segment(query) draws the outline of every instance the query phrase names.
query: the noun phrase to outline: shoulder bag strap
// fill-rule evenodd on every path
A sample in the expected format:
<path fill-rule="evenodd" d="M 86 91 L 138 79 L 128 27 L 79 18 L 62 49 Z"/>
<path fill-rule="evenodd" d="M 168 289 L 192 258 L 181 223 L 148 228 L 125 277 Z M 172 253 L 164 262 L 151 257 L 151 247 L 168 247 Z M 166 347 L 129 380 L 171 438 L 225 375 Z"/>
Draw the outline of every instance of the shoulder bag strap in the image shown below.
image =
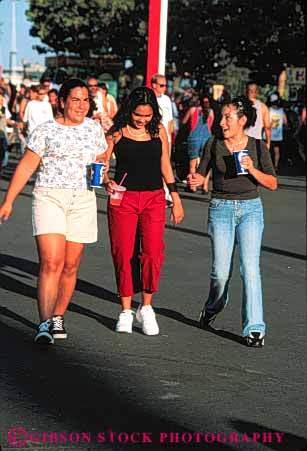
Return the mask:
<path fill-rule="evenodd" d="M 260 139 L 256 139 L 256 146 L 257 154 L 258 166 L 261 170 L 262 169 L 261 158 L 261 141 Z"/>

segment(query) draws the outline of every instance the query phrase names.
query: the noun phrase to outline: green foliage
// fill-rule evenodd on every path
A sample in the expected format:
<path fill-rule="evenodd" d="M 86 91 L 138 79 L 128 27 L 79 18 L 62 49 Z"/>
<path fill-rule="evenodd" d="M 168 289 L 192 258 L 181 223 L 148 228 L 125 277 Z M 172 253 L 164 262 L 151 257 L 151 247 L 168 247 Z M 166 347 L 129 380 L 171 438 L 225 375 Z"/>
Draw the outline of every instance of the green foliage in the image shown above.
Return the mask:
<path fill-rule="evenodd" d="M 44 52 L 52 50 L 56 52 L 67 52 L 79 54 L 82 56 L 89 56 L 93 53 L 97 54 L 108 53 L 111 49 L 116 52 L 119 41 L 125 41 L 125 31 L 129 30 L 127 23 L 136 7 L 136 1 L 132 0 L 34 0 L 29 2 L 29 8 L 26 15 L 33 24 L 31 31 L 31 35 L 40 38 L 42 42 L 47 47 L 38 47 L 39 52 Z M 122 30 L 121 38 L 114 34 L 114 30 Z M 120 45 L 119 50 L 123 49 Z"/>
<path fill-rule="evenodd" d="M 304 36 L 305 30 L 304 25 L 303 2 L 294 0 L 236 0 L 209 0 L 203 1 L 169 0 L 168 60 L 174 61 L 180 72 L 187 71 L 197 72 L 199 78 L 213 77 L 232 62 L 239 66 L 247 68 L 266 79 L 272 75 L 278 76 L 284 63 L 303 66 L 304 62 L 305 43 Z"/>
<path fill-rule="evenodd" d="M 213 77 L 230 64 L 247 68 L 265 79 L 271 75 L 277 76 L 285 62 L 289 65 L 304 66 L 305 44 L 304 35 L 305 29 L 303 9 L 304 5 L 303 0 L 229 0 L 169 0 L 169 11 L 167 45 L 167 60 L 170 68 L 174 63 L 178 72 L 191 71 L 200 79 Z M 66 51 L 83 56 L 94 54 L 115 53 L 123 57 L 130 56 L 140 72 L 144 71 L 146 58 L 148 7 L 149 0 L 30 0 L 27 15 L 33 24 L 31 34 L 40 38 L 46 48 L 38 47 L 41 52 L 52 49 L 57 53 Z"/>

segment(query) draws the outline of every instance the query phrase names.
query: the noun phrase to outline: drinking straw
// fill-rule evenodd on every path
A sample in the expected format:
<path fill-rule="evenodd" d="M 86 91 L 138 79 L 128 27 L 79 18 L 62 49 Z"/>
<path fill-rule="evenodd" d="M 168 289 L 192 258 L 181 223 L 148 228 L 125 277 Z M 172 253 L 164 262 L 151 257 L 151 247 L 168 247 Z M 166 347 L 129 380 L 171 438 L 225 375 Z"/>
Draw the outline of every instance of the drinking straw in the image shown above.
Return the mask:
<path fill-rule="evenodd" d="M 120 182 L 119 181 L 119 186 L 121 186 L 127 175 L 127 171 L 123 176 Z"/>

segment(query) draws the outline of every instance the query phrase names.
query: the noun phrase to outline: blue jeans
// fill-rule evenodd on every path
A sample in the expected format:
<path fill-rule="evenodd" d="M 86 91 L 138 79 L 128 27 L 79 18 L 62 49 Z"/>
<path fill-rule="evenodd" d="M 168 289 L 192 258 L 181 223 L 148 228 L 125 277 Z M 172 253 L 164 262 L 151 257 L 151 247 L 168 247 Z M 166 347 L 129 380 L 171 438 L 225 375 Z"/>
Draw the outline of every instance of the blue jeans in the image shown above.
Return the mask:
<path fill-rule="evenodd" d="M 208 229 L 212 247 L 212 268 L 210 276 L 210 291 L 205 306 L 206 317 L 210 317 L 220 312 L 226 305 L 228 301 L 228 287 L 232 271 L 232 258 L 236 241 L 239 247 L 240 265 L 240 272 L 243 283 L 242 316 L 243 336 L 247 336 L 251 332 L 265 332 L 265 324 L 263 318 L 262 294 L 260 270 L 259 264 L 263 229 L 263 210 L 260 198 L 248 200 L 226 200 L 213 198 L 209 206 Z"/>

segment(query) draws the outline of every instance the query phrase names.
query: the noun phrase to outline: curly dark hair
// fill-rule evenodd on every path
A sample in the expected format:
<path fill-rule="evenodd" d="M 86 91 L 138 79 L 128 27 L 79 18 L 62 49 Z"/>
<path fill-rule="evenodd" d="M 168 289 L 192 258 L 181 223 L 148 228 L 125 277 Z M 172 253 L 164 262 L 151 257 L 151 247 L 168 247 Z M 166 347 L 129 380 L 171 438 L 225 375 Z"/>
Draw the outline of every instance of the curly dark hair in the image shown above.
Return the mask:
<path fill-rule="evenodd" d="M 247 120 L 244 126 L 244 129 L 254 125 L 256 121 L 257 116 L 257 112 L 252 101 L 251 101 L 245 96 L 239 96 L 225 103 L 223 106 L 231 106 L 235 107 L 236 111 L 237 114 L 239 118 L 246 116 Z"/>
<path fill-rule="evenodd" d="M 123 102 L 113 119 L 113 125 L 106 134 L 111 135 L 115 132 L 117 132 L 127 125 L 132 125 L 132 113 L 138 106 L 143 105 L 148 105 L 152 108 L 153 112 L 153 116 L 150 122 L 146 125 L 146 129 L 152 138 L 159 136 L 159 127 L 161 122 L 162 116 L 159 110 L 159 107 L 155 93 L 152 89 L 144 86 L 142 86 L 134 89 L 129 95 Z"/>
<path fill-rule="evenodd" d="M 69 79 L 63 83 L 59 91 L 58 96 L 58 108 L 61 113 L 65 112 L 61 105 L 61 100 L 65 101 L 63 102 L 65 103 L 69 95 L 71 90 L 77 87 L 86 88 L 89 96 L 89 92 L 87 84 L 80 79 L 75 78 Z"/>

